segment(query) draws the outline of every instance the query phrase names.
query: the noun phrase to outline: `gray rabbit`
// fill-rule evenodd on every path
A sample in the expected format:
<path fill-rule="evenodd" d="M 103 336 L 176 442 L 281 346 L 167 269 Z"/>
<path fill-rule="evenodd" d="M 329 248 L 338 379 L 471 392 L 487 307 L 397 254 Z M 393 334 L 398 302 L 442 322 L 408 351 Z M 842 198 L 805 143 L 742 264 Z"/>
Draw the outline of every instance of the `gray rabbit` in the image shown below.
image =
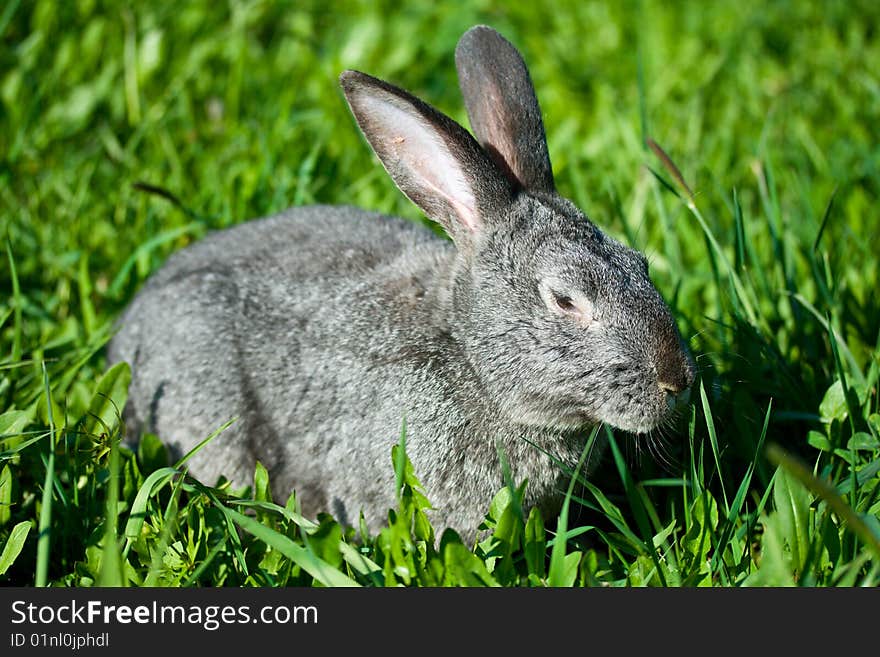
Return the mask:
<path fill-rule="evenodd" d="M 503 447 L 515 482 L 528 479 L 525 503 L 552 515 L 558 508 L 566 475 L 555 459 L 573 466 L 583 449 L 587 429 L 600 421 L 630 432 L 645 433 L 666 422 L 694 379 L 693 363 L 667 307 L 649 278 L 645 257 L 604 234 L 555 189 L 540 110 L 526 66 L 516 49 L 493 29 L 480 25 L 464 33 L 455 52 L 461 88 L 476 140 L 456 122 L 401 89 L 357 71 L 343 71 L 339 80 L 357 123 L 397 186 L 453 239 L 445 240 L 416 223 L 344 206 L 300 207 L 218 232 L 174 255 L 145 285 L 124 314 L 109 350 L 110 361 L 128 361 L 134 372 L 125 416 L 132 434 L 150 430 L 184 453 L 233 416 L 239 419 L 191 460 L 191 472 L 211 484 L 221 473 L 241 485 L 250 480 L 257 459 L 268 468 L 276 497 L 282 500 L 294 489 L 306 516 L 325 510 L 355 527 L 362 511 L 371 530 L 383 525 L 395 496 L 391 451 L 406 417 L 408 454 L 434 508 L 431 518 L 438 533 L 449 526 L 472 538 L 494 493 L 503 485 L 497 446 Z"/>

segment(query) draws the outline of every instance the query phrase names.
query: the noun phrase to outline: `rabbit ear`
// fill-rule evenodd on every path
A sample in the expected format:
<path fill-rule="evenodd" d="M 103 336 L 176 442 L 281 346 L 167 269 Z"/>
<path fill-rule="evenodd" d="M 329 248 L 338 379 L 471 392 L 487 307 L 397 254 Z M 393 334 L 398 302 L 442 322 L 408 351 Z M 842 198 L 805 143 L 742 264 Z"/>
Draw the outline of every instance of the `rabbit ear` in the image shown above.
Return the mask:
<path fill-rule="evenodd" d="M 350 107 L 363 133 L 397 186 L 432 219 L 439 222 L 457 243 L 482 229 L 485 218 L 492 210 L 510 202 L 513 193 L 508 182 L 486 153 L 467 131 L 451 119 L 401 89 L 360 72 L 349 70 L 340 74 L 340 82 Z"/>
<path fill-rule="evenodd" d="M 455 56 L 460 85 L 473 131 L 478 140 L 505 172 L 526 189 L 553 193 L 555 188 L 540 109 L 528 71 L 522 57 L 513 45 L 492 28 L 480 25 L 469 29 L 461 38 L 456 48 Z"/>

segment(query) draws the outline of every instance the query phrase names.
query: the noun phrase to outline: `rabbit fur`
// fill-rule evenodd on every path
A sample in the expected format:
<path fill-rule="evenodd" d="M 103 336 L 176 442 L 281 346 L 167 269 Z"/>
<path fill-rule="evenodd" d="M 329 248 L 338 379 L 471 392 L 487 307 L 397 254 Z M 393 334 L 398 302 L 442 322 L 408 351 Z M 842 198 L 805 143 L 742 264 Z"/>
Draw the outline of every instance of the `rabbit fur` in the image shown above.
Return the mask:
<path fill-rule="evenodd" d="M 371 530 L 382 526 L 396 501 L 391 451 L 406 417 L 408 455 L 434 509 L 429 515 L 438 533 L 448 526 L 473 538 L 494 493 L 504 485 L 498 447 L 502 447 L 515 482 L 527 479 L 525 506 L 556 512 L 567 477 L 560 464 L 576 464 L 590 426 L 601 422 L 639 434 L 665 423 L 694 379 L 693 364 L 668 308 L 649 278 L 645 257 L 601 232 L 573 203 L 556 193 L 539 106 L 524 62 L 515 48 L 491 27 L 476 26 L 462 36 L 455 53 L 461 88 L 475 138 L 457 123 L 405 91 L 360 72 L 343 71 L 340 84 L 358 125 L 396 185 L 452 238 L 448 241 L 414 222 L 344 206 L 299 207 L 220 231 L 176 253 L 149 279 L 123 315 L 109 349 L 109 362 L 128 361 L 133 371 L 125 417 L 132 435 L 152 431 L 183 454 L 230 418 L 238 419 L 189 462 L 191 473 L 212 484 L 221 474 L 242 485 L 250 481 L 257 460 L 267 467 L 276 497 L 283 500 L 294 490 L 306 516 L 327 510 L 343 523 L 357 525 L 360 512 Z"/>

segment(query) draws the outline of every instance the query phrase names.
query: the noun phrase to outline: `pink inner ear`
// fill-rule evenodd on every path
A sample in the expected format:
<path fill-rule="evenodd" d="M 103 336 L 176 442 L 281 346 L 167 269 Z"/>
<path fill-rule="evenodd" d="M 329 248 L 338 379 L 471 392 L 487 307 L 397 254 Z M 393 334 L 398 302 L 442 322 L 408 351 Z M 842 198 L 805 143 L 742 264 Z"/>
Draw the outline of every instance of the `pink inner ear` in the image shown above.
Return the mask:
<path fill-rule="evenodd" d="M 475 202 L 472 194 L 468 193 L 468 198 L 461 200 L 445 193 L 444 189 L 434 184 L 430 178 L 431 173 L 429 164 L 420 161 L 419 164 L 423 167 L 428 170 L 424 172 L 424 180 L 426 187 L 430 189 L 438 196 L 444 199 L 458 216 L 462 225 L 463 225 L 473 232 L 477 230 L 478 224 L 475 209 Z"/>
<path fill-rule="evenodd" d="M 384 99 L 365 96 L 362 101 L 364 110 L 372 116 L 376 125 L 387 126 L 386 134 L 382 135 L 384 150 L 397 159 L 396 164 L 407 172 L 409 181 L 396 180 L 404 192 L 412 196 L 405 186 L 412 185 L 417 187 L 419 196 L 432 196 L 443 200 L 457 215 L 461 224 L 471 231 L 476 231 L 479 225 L 474 191 L 467 182 L 463 169 L 444 141 L 428 123 Z"/>
<path fill-rule="evenodd" d="M 479 96 L 480 102 L 479 118 L 480 126 L 473 126 L 475 131 L 482 130 L 482 134 L 477 132 L 482 144 L 493 157 L 498 165 L 513 182 L 520 182 L 518 163 L 516 159 L 516 149 L 514 144 L 509 141 L 515 127 L 504 122 L 508 115 L 503 112 L 504 103 L 502 95 L 493 81 L 485 80 L 483 93 Z"/>

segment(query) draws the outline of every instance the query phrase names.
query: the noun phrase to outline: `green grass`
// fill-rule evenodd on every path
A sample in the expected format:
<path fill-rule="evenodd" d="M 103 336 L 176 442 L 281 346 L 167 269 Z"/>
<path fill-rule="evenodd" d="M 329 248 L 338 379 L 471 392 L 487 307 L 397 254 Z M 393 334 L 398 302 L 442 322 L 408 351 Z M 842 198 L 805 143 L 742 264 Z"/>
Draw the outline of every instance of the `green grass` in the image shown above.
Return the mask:
<path fill-rule="evenodd" d="M 880 312 L 876 303 L 880 193 L 880 80 L 871 64 L 880 60 L 877 3 L 764 2 L 674 3 L 471 3 L 461 6 L 307 2 L 154 3 L 11 1 L 0 12 L 0 231 L 5 253 L 0 271 L 0 518 L 0 585 L 610 585 L 616 586 L 873 585 L 880 583 Z M 695 353 L 701 375 L 680 425 L 651 448 L 613 433 L 599 473 L 589 482 L 574 471 L 561 518 L 522 513 L 522 482 L 501 482 L 495 500 L 485 500 L 487 537 L 474 547 L 449 534 L 436 538 L 425 515 L 426 501 L 401 445 L 387 464 L 398 473 L 398 502 L 383 530 L 360 540 L 329 517 L 302 518 L 294 498 L 273 501 L 265 468 L 257 467 L 254 486 L 244 492 L 182 476 L 187 462 L 169 463 L 160 437 L 146 436 L 135 454 L 118 445 L 129 372 L 124 365 L 107 370 L 103 349 L 115 318 L 146 278 L 172 253 L 210 231 L 298 204 L 348 203 L 423 220 L 378 166 L 354 125 L 335 80 L 343 68 L 358 68 L 401 85 L 467 124 L 455 77 L 452 48 L 465 28 L 482 21 L 496 27 L 523 50 L 542 104 L 558 187 L 608 232 L 649 254 L 653 275 Z M 180 202 L 144 190 L 164 189 Z"/>

